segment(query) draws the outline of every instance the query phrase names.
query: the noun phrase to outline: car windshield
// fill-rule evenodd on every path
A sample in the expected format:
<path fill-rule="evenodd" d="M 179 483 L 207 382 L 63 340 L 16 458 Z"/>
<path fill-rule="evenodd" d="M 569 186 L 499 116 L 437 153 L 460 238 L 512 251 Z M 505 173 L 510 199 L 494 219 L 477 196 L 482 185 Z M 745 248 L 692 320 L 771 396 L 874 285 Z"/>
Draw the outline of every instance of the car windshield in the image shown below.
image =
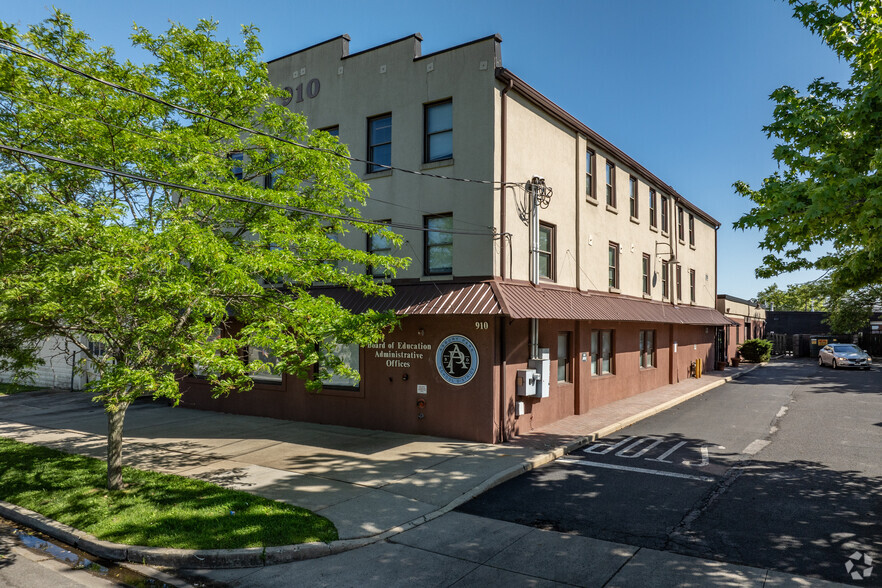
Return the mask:
<path fill-rule="evenodd" d="M 854 345 L 833 345 L 833 349 L 835 352 L 854 353 L 859 353 L 862 351 Z"/>

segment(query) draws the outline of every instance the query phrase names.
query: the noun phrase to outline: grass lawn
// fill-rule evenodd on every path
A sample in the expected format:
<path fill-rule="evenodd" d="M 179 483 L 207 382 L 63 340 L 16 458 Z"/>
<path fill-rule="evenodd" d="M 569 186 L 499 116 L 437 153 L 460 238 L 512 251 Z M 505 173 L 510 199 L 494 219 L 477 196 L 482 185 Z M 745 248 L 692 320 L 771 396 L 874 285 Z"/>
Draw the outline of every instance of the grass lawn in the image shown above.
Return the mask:
<path fill-rule="evenodd" d="M 0 396 L 17 394 L 22 392 L 33 391 L 43 389 L 39 387 L 19 384 L 9 383 L 4 383 L 0 382 Z"/>
<path fill-rule="evenodd" d="M 124 468 L 125 490 L 111 492 L 106 489 L 106 462 L 92 458 L 67 454 L 56 450 L 0 438 L 0 499 L 24 507 L 108 541 L 134 545 L 196 549 L 263 547 L 319 541 L 328 542 L 337 539 L 337 531 L 330 521 L 307 510 L 238 491 L 230 490 L 202 481 L 171 475 Z"/>

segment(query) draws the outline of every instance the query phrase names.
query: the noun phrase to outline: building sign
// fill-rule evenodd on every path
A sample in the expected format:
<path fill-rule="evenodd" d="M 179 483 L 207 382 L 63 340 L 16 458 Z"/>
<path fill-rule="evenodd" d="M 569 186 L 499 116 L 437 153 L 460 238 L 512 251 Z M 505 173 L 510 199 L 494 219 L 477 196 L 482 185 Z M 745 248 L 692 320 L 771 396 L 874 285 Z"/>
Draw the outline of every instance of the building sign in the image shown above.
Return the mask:
<path fill-rule="evenodd" d="M 366 345 L 368 350 L 372 350 L 376 359 L 384 360 L 386 368 L 410 368 L 412 365 L 412 360 L 417 360 L 422 361 L 427 358 L 425 352 L 431 352 L 433 346 L 422 343 L 414 343 L 402 341 L 385 341 L 373 344 Z"/>
<path fill-rule="evenodd" d="M 453 385 L 463 385 L 469 382 L 476 374 L 479 362 L 478 351 L 474 344 L 466 337 L 459 335 L 451 335 L 443 340 L 437 348 L 435 360 L 438 372 L 445 381 Z"/>

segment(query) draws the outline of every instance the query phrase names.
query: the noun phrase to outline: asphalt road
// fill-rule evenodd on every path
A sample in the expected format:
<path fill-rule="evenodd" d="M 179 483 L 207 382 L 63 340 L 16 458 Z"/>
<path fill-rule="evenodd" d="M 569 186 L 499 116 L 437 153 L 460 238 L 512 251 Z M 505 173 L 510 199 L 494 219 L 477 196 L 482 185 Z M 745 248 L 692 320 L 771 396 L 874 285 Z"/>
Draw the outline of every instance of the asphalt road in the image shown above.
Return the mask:
<path fill-rule="evenodd" d="M 741 378 L 637 424 L 491 490 L 460 508 L 461 512 L 585 536 L 865 586 L 882 586 L 882 373 L 877 365 L 870 372 L 823 369 L 812 361 L 778 360 Z M 869 573 L 864 553 L 879 564 Z"/>

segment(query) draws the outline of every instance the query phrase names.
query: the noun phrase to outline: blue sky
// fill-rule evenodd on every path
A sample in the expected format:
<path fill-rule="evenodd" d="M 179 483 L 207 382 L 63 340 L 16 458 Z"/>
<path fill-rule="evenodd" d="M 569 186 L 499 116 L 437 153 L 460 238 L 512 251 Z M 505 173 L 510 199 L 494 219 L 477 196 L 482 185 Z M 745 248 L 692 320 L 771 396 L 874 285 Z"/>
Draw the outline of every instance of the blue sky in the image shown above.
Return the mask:
<path fill-rule="evenodd" d="M 221 36 L 236 39 L 242 23 L 252 23 L 260 27 L 265 59 L 271 59 L 344 33 L 351 35 L 351 53 L 420 31 L 424 54 L 495 33 L 501 34 L 503 65 L 618 146 L 723 224 L 718 233 L 718 292 L 749 299 L 773 281 L 780 286 L 817 278 L 818 272 L 802 272 L 765 280 L 755 279 L 754 270 L 761 262 L 760 233 L 735 231 L 731 224 L 749 208 L 750 202 L 734 194 L 732 183 L 740 179 L 756 186 L 777 167 L 770 154 L 774 145 L 761 130 L 772 118 L 773 106 L 767 96 L 778 86 L 789 85 L 801 90 L 817 76 L 845 82 L 849 68 L 792 17 L 790 6 L 780 0 L 672 0 L 472 1 L 452 0 L 441 3 L 369 1 L 185 1 L 57 0 L 54 5 L 72 15 L 76 26 L 88 32 L 97 44 L 114 46 L 121 56 L 141 60 L 128 41 L 133 21 L 155 32 L 165 29 L 171 20 L 192 27 L 201 17 L 219 20 Z M 46 18 L 52 5 L 30 1 L 7 2 L 0 19 L 24 26 Z"/>

